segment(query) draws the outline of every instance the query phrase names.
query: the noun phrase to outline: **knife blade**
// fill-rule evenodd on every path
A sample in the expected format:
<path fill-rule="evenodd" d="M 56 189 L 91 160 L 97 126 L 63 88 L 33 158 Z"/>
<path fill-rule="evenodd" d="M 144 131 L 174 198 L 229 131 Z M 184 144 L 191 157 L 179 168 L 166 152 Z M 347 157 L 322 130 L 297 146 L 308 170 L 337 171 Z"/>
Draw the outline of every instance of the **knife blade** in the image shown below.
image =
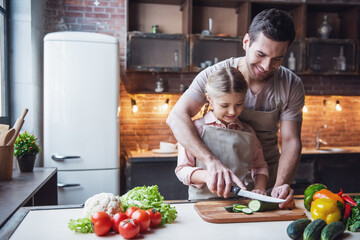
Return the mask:
<path fill-rule="evenodd" d="M 285 202 L 285 199 L 281 199 L 268 196 L 263 195 L 245 190 L 242 189 L 238 187 L 233 187 L 235 186 L 231 187 L 231 192 L 235 193 L 234 194 L 248 198 L 254 199 L 266 202 L 279 203 Z"/>

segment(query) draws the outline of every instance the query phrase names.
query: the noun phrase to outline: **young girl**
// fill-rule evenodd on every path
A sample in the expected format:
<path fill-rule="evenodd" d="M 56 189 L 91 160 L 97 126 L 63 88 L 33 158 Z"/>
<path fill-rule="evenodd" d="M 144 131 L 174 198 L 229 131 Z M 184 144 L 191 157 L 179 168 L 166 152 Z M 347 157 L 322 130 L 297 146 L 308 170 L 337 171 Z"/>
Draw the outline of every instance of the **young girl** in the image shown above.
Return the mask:
<path fill-rule="evenodd" d="M 265 161 L 260 143 L 256 137 L 254 130 L 248 125 L 240 121 L 238 117 L 244 108 L 244 102 L 247 89 L 247 84 L 241 72 L 234 67 L 220 69 L 209 76 L 206 86 L 206 97 L 212 108 L 212 110 L 208 112 L 201 118 L 193 121 L 202 140 L 215 156 L 238 177 L 245 185 L 247 189 L 261 194 L 265 194 L 266 187 L 268 176 L 268 169 Z M 206 169 L 205 165 L 179 144 L 178 163 L 175 172 L 180 181 L 189 186 L 189 200 L 215 198 L 219 196 L 210 192 L 207 186 L 211 180 L 209 173 Z"/>

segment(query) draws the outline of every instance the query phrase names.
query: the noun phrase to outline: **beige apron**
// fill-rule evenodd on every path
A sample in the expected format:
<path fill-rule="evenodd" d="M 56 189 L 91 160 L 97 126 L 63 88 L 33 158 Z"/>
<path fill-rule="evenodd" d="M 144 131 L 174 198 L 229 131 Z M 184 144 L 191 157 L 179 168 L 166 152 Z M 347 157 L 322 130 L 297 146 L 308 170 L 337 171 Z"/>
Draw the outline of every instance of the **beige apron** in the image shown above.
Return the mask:
<path fill-rule="evenodd" d="M 259 111 L 248 109 L 244 109 L 244 111 L 240 114 L 239 119 L 244 122 L 250 125 L 254 129 L 259 140 L 262 146 L 265 160 L 267 162 L 269 170 L 269 177 L 267 186 L 267 190 L 273 187 L 275 183 L 277 174 L 278 164 L 279 159 L 280 155 L 278 148 L 278 140 L 277 136 L 279 119 L 280 119 L 280 111 L 282 106 L 282 102 L 280 96 L 280 91 L 278 77 L 278 71 L 274 71 L 274 96 L 275 101 L 276 109 L 272 111 L 267 112 L 263 111 Z"/>
<path fill-rule="evenodd" d="M 240 131 L 229 129 L 219 128 L 212 126 L 205 125 L 203 119 L 201 119 L 204 128 L 201 137 L 202 140 L 215 156 L 239 178 L 247 186 L 248 190 L 253 188 L 253 182 L 249 173 L 253 155 L 253 136 L 251 132 Z M 189 200 L 203 199 L 218 198 L 218 195 L 210 192 L 206 184 L 204 184 L 202 188 L 198 189 L 194 186 L 189 185 Z M 205 169 L 207 169 L 204 163 L 199 160 L 196 160 L 196 166 Z M 234 197 L 233 193 L 231 196 Z"/>

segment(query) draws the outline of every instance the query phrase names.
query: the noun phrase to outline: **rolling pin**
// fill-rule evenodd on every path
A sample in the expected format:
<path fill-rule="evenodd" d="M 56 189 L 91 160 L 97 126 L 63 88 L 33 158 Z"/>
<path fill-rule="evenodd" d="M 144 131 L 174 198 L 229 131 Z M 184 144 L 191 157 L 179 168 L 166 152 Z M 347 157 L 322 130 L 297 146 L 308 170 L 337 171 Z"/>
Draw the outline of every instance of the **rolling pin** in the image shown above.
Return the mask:
<path fill-rule="evenodd" d="M 15 133 L 11 140 L 6 144 L 6 146 L 10 146 L 13 145 L 23 125 L 24 121 L 24 119 L 28 111 L 28 110 L 26 107 L 23 113 L 20 118 L 18 118 L 13 127 L 15 129 Z"/>

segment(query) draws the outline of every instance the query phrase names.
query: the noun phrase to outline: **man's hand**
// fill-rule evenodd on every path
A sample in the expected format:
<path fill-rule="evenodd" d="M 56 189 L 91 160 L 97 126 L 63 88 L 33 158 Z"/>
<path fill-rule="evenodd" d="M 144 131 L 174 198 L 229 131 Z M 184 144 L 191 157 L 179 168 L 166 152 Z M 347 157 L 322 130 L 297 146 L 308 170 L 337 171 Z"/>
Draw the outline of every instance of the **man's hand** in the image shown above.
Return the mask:
<path fill-rule="evenodd" d="M 212 160 L 214 161 L 209 161 L 207 165 L 207 169 L 210 175 L 210 180 L 207 184 L 209 189 L 212 193 L 216 193 L 219 197 L 223 197 L 227 198 L 229 195 L 231 190 L 232 182 L 233 182 L 239 187 L 242 189 L 246 189 L 245 185 L 241 182 L 239 178 L 230 170 L 223 165 L 219 160 Z"/>
<path fill-rule="evenodd" d="M 293 198 L 293 194 L 294 192 L 287 183 L 283 185 L 274 187 L 271 193 L 271 196 L 274 197 L 287 200 L 284 202 L 279 204 L 279 208 L 282 209 L 291 209 L 295 208 L 295 203 Z"/>

